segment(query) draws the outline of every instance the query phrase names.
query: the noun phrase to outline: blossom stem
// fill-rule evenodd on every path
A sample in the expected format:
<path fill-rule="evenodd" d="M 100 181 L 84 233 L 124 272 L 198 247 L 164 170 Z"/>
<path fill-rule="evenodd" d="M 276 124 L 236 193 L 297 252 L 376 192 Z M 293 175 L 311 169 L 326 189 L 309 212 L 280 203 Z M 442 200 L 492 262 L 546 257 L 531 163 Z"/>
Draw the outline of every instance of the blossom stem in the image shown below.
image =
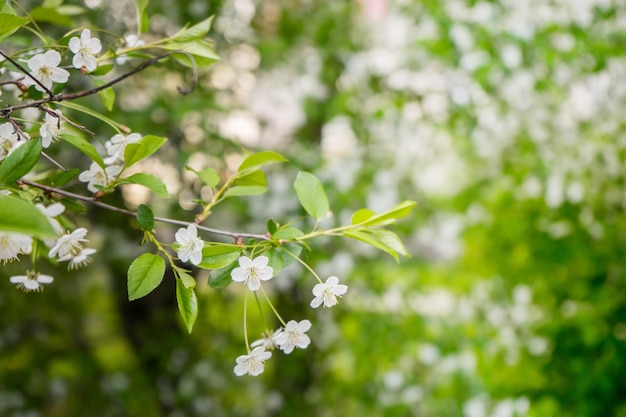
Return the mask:
<path fill-rule="evenodd" d="M 293 253 L 283 247 L 280 248 L 285 251 L 287 253 L 306 268 L 306 269 L 310 271 L 320 283 L 324 283 L 323 282 L 317 273 L 305 262 Z"/>
<path fill-rule="evenodd" d="M 244 300 L 243 322 L 244 334 L 244 339 L 248 355 L 249 353 L 250 355 L 250 347 L 248 338 L 247 327 L 247 305 L 248 291 L 245 291 Z"/>
<path fill-rule="evenodd" d="M 17 182 L 37 188 L 50 193 L 54 193 L 77 200 L 92 204 L 105 209 L 130 216 L 136 217 L 136 212 L 116 207 L 99 201 L 92 197 L 84 196 L 34 182 L 24 179 L 22 179 Z M 231 237 L 235 239 L 244 238 L 252 238 L 262 240 L 270 240 L 266 235 L 237 232 L 233 232 L 196 225 L 197 228 L 206 232 Z M 196 223 L 161 217 L 154 217 L 154 220 L 159 222 L 178 225 L 187 226 Z"/>
<path fill-rule="evenodd" d="M 272 310 L 283 326 L 286 326 L 286 323 L 280 315 L 270 300 L 267 294 L 262 286 L 261 285 L 260 289 L 269 305 Z"/>

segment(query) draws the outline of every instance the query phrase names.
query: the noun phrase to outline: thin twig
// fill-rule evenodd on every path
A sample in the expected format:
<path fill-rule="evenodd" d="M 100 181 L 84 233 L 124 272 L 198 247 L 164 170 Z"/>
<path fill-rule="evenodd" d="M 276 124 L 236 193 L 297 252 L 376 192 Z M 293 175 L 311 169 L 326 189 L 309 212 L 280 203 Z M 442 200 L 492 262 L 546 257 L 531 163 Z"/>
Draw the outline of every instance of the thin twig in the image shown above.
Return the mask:
<path fill-rule="evenodd" d="M 42 190 L 49 193 L 53 193 L 91 204 L 111 211 L 130 216 L 136 217 L 136 212 L 113 206 L 97 200 L 92 197 L 88 197 L 34 182 L 22 178 L 19 182 Z M 262 240 L 270 240 L 266 235 L 225 231 L 207 227 L 196 224 L 197 229 L 219 235 L 229 236 L 235 239 L 242 238 L 252 238 Z M 179 220 L 160 217 L 154 217 L 155 221 L 177 225 L 186 226 L 196 223 Z"/>
<path fill-rule="evenodd" d="M 92 95 L 112 86 L 137 73 L 154 64 L 164 58 L 177 53 L 189 54 L 183 51 L 171 51 L 166 53 L 162 54 L 142 63 L 128 72 L 98 87 L 91 89 L 69 94 L 64 94 L 52 95 L 46 98 L 14 106 L 8 106 L 0 111 L 1 117 L 6 117 L 14 111 L 31 107 L 38 107 L 45 103 L 67 101 Z M 194 65 L 192 84 L 190 88 L 186 89 L 179 87 L 178 89 L 181 94 L 189 94 L 195 87 L 197 80 L 197 71 Z M 0 51 L 1 54 L 6 57 L 6 55 Z"/>
<path fill-rule="evenodd" d="M 0 50 L 0 53 L 3 57 L 14 65 L 28 77 L 33 80 L 36 84 L 43 88 L 44 90 L 49 96 L 51 99 L 54 95 L 54 93 L 40 81 L 37 78 L 30 74 L 30 72 L 23 67 L 23 66 Z"/>

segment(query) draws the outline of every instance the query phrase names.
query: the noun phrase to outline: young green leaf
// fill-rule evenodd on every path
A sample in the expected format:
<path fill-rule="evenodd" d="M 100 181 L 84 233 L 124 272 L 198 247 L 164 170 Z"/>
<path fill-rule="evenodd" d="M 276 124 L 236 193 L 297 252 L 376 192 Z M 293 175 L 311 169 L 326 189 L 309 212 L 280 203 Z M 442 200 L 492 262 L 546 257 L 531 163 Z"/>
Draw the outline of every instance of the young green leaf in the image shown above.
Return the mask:
<path fill-rule="evenodd" d="M 189 288 L 183 283 L 181 279 L 176 279 L 176 295 L 179 312 L 188 332 L 191 333 L 198 314 L 198 308 L 197 299 L 193 288 Z"/>
<path fill-rule="evenodd" d="M 404 201 L 385 212 L 377 215 L 371 211 L 366 209 L 362 209 L 355 212 L 352 218 L 352 224 L 360 224 L 364 226 L 369 226 L 384 225 L 392 223 L 397 219 L 405 217 L 411 212 L 416 203 L 413 201 Z M 367 215 L 372 212 L 372 215 Z"/>
<path fill-rule="evenodd" d="M 343 236 L 345 236 L 357 240 L 361 241 L 389 254 L 399 263 L 399 258 L 396 250 L 380 240 L 381 239 L 377 236 L 367 232 L 355 230 L 349 230 L 343 232 Z"/>
<path fill-rule="evenodd" d="M 123 167 L 127 168 L 139 161 L 149 156 L 162 147 L 167 140 L 166 138 L 151 135 L 143 136 L 139 142 L 128 144 L 125 149 L 124 156 L 125 163 Z"/>
<path fill-rule="evenodd" d="M 173 266 L 174 271 L 175 270 L 176 274 L 186 288 L 193 288 L 196 286 L 196 282 L 193 276 L 191 276 L 188 272 L 190 271 L 183 268 L 177 266 Z"/>
<path fill-rule="evenodd" d="M 130 266 L 128 272 L 128 295 L 130 301 L 143 297 L 159 286 L 163 279 L 165 270 L 165 262 L 160 256 L 149 253 L 145 253 L 134 260 Z"/>
<path fill-rule="evenodd" d="M 177 41 L 188 41 L 196 39 L 203 38 L 209 32 L 214 16 L 212 16 L 194 25 L 189 28 L 184 28 L 179 31 L 174 37 Z"/>
<path fill-rule="evenodd" d="M 329 206 L 328 199 L 321 183 L 313 174 L 300 171 L 294 183 L 294 187 L 298 198 L 301 204 L 308 214 L 318 221 L 328 216 L 329 210 Z"/>
<path fill-rule="evenodd" d="M 270 235 L 273 235 L 277 231 L 279 226 L 277 222 L 272 219 L 268 219 L 267 224 L 267 228 Z"/>
<path fill-rule="evenodd" d="M 394 233 L 388 230 L 379 229 L 369 231 L 378 241 L 386 246 L 399 253 L 407 257 L 410 257 L 410 255 L 407 251 L 404 245 L 398 236 Z"/>
<path fill-rule="evenodd" d="M 191 166 L 186 166 L 184 168 L 197 174 L 201 181 L 205 184 L 211 187 L 215 187 L 219 184 L 220 180 L 220 176 L 214 169 L 210 168 L 206 168 L 202 170 L 198 171 L 194 170 Z"/>
<path fill-rule="evenodd" d="M 72 168 L 74 169 L 64 170 L 66 171 L 60 170 L 49 176 L 41 181 L 43 184 L 48 185 L 55 187 L 60 187 L 65 185 L 79 175 L 80 171 L 78 168 Z"/>
<path fill-rule="evenodd" d="M 36 236 L 42 238 L 54 238 L 58 235 L 51 226 L 46 216 L 30 203 L 22 199 L 11 196 L 0 195 L 0 231 L 19 233 L 31 236 Z"/>
<path fill-rule="evenodd" d="M 230 245 L 213 245 L 211 246 L 205 246 L 202 251 L 203 257 L 201 263 L 197 265 L 199 268 L 208 269 L 216 269 L 224 267 L 230 264 L 239 258 L 241 251 L 241 247 Z"/>
<path fill-rule="evenodd" d="M 149 27 L 149 20 L 145 10 L 148 4 L 148 0 L 135 0 L 137 12 L 137 19 L 139 31 L 143 33 L 148 31 Z"/>
<path fill-rule="evenodd" d="M 138 223 L 142 229 L 149 232 L 152 231 L 154 224 L 154 216 L 152 211 L 149 206 L 141 203 L 137 209 L 136 216 Z"/>
<path fill-rule="evenodd" d="M 284 245 L 280 247 L 276 247 L 264 253 L 269 259 L 268 265 L 272 267 L 273 269 L 274 276 L 278 275 L 284 268 L 296 261 L 295 257 L 298 257 L 302 251 L 303 247 L 300 245 L 291 244 L 289 245 Z"/>
<path fill-rule="evenodd" d="M 227 287 L 232 281 L 231 272 L 238 266 L 238 262 L 234 262 L 229 265 L 225 267 L 218 269 L 212 270 L 209 275 L 208 285 L 212 287 L 219 289 Z"/>
<path fill-rule="evenodd" d="M 258 186 L 237 186 L 228 189 L 224 194 L 224 197 L 247 196 L 259 195 L 264 193 L 268 191 L 268 187 Z"/>
<path fill-rule="evenodd" d="M 280 229 L 275 233 L 271 235 L 274 239 L 283 240 L 291 240 L 295 239 L 304 235 L 304 233 L 300 230 L 296 228 L 292 227 L 288 227 Z"/>
<path fill-rule="evenodd" d="M 255 170 L 265 165 L 273 164 L 288 161 L 281 154 L 271 151 L 265 151 L 256 153 L 249 156 L 242 162 L 238 169 L 238 173 Z"/>
<path fill-rule="evenodd" d="M 145 173 L 137 173 L 122 179 L 119 183 L 131 183 L 141 185 L 151 190 L 161 197 L 164 198 L 170 198 L 166 187 L 162 180 L 158 177 L 154 175 Z"/>
<path fill-rule="evenodd" d="M 69 143 L 75 147 L 80 151 L 86 155 L 93 161 L 97 163 L 100 167 L 105 168 L 105 164 L 98 152 L 91 144 L 81 137 L 65 134 L 64 133 L 61 137 L 64 141 Z"/>
<path fill-rule="evenodd" d="M 4 13 L 4 9 L 2 14 L 0 12 L 0 41 L 1 41 L 12 34 L 19 28 L 29 23 L 29 19 L 24 17 L 18 16 L 14 14 L 10 13 Z"/>
<path fill-rule="evenodd" d="M 112 111 L 115 100 L 115 91 L 111 88 L 107 88 L 99 91 L 98 93 L 101 98 L 106 109 Z M 94 79 L 94 83 L 98 86 L 102 86 L 102 85 L 106 84 L 106 81 L 98 79 Z"/>
<path fill-rule="evenodd" d="M 37 139 L 32 139 L 27 141 L 17 148 L 9 155 L 5 159 L 0 166 L 0 184 L 14 185 L 13 183 L 31 170 L 35 165 L 39 159 L 42 149 L 41 141 Z"/>

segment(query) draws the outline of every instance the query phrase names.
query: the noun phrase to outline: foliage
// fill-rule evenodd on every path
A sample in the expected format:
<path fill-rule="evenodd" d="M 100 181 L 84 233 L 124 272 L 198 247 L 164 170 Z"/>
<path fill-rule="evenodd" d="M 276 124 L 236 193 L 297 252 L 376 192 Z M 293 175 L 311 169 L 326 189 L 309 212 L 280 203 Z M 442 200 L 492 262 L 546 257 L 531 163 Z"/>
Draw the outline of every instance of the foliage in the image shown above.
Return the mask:
<path fill-rule="evenodd" d="M 131 126 L 133 131 L 168 138 L 154 154 L 128 167 L 97 204 L 61 197 L 69 212 L 58 219 L 65 228 L 90 224 L 90 242 L 98 249 L 90 266 L 54 275 L 57 267 L 40 258 L 36 270 L 56 277 L 41 295 L 16 293 L 8 277 L 24 274 L 25 259 L 2 267 L 1 315 L 0 414 L 83 415 L 86 408 L 98 415 L 257 415 L 582 416 L 626 415 L 624 374 L 624 198 L 626 143 L 622 137 L 624 107 L 621 4 L 602 2 L 482 2 L 456 1 L 289 3 L 234 1 L 176 3 L 153 0 L 128 7 L 112 2 L 66 14 L 65 4 L 20 2 L 47 34 L 36 45 L 59 39 L 59 52 L 84 27 L 102 27 L 115 36 L 91 32 L 113 46 L 102 54 L 124 49 L 121 39 L 133 26 L 147 43 L 187 34 L 160 44 L 167 53 L 194 37 L 204 40 L 190 50 L 196 64 L 215 63 L 200 72 L 196 91 L 181 98 L 176 87 L 189 89 L 193 66 L 188 54 L 160 59 L 129 79 L 58 107 L 93 133 L 72 127 L 44 153 L 81 169 L 62 172 L 38 157 L 30 182 L 87 195 L 76 177 L 93 162 L 106 167 L 103 140 Z M 268 302 L 285 317 L 312 320 L 311 345 L 285 358 L 276 350 L 260 378 L 235 378 L 232 367 L 243 341 L 240 306 L 248 291 L 230 280 L 239 258 L 255 246 L 278 274 L 267 287 Z M 227 236 L 203 247 L 200 265 L 176 262 L 165 269 L 162 284 L 140 300 L 128 302 L 128 265 L 162 242 L 172 242 L 177 227 L 157 219 L 193 219 L 221 230 L 254 230 L 242 246 Z M 337 275 L 350 287 L 339 308 L 311 314 L 309 273 L 292 253 L 322 276 Z M 151 48 L 127 49 L 130 64 L 98 67 L 110 73 L 83 75 L 99 87 L 150 58 Z M 3 45 L 15 52 L 33 44 L 20 16 L 2 19 Z M 273 330 L 272 307 L 262 302 L 261 314 L 247 313 L 247 328 Z M 10 186 L 26 204 L 48 198 L 46 192 Z M 42 114 L 33 122 L 21 114 L 17 120 L 37 143 Z M 378 230 L 402 218 L 395 228 L 406 245 Z M 393 255 L 412 253 L 411 260 L 397 264 L 371 246 Z M 84 91 L 70 68 L 73 73 L 63 91 Z M 221 61 L 206 49 L 205 35 L 213 39 Z M 101 203 L 130 211 L 133 218 L 102 208 Z M 38 101 L 48 97 L 31 86 L 26 94 Z M 3 104 L 14 103 L 3 85 Z M 45 259 L 44 235 L 36 239 Z M 12 166 L 27 167 L 16 159 L 12 153 Z M 256 165 L 267 156 L 270 166 Z"/>

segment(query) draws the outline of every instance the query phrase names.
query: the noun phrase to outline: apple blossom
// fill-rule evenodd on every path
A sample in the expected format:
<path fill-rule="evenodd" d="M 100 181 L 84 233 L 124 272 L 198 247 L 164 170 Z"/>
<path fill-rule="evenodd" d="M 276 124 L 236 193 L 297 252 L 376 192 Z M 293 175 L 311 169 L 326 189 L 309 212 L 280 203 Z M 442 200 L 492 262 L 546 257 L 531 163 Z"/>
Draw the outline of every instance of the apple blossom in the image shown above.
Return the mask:
<path fill-rule="evenodd" d="M 273 332 L 268 330 L 262 334 L 262 338 L 252 342 L 250 346 L 253 347 L 262 346 L 265 350 L 269 351 L 278 348 L 277 338 L 283 331 L 282 327 Z"/>
<path fill-rule="evenodd" d="M 99 190 L 94 185 L 105 186 L 115 177 L 120 173 L 122 168 L 118 166 L 109 166 L 104 169 L 99 165 L 95 161 L 91 165 L 89 170 L 83 172 L 79 175 L 78 179 L 83 182 L 88 182 L 88 189 L 92 192 L 96 192 Z"/>
<path fill-rule="evenodd" d="M 197 228 L 195 224 L 191 224 L 186 228 L 180 228 L 175 235 L 176 242 L 180 245 L 177 251 L 178 256 L 181 261 L 186 262 L 191 261 L 192 264 L 197 265 L 202 261 L 202 250 L 204 246 L 204 242 L 199 238 L 197 236 Z"/>
<path fill-rule="evenodd" d="M 15 128 L 11 123 L 8 122 L 0 125 L 0 161 L 4 160 L 11 150 L 19 140 L 18 134 Z"/>
<path fill-rule="evenodd" d="M 307 347 L 310 343 L 310 338 L 305 334 L 311 327 L 311 322 L 308 320 L 304 320 L 297 322 L 294 320 L 290 320 L 286 325 L 284 330 L 277 336 L 276 341 L 280 349 L 287 354 L 291 353 L 294 349 L 296 347 L 303 349 Z"/>
<path fill-rule="evenodd" d="M 237 267 L 230 273 L 234 282 L 245 282 L 250 290 L 255 291 L 259 289 L 261 285 L 260 280 L 266 281 L 273 277 L 273 268 L 267 265 L 270 260 L 265 256 L 260 256 L 252 260 L 245 256 L 239 257 L 239 267 Z"/>
<path fill-rule="evenodd" d="M 0 232 L 0 260 L 5 263 L 8 261 L 13 261 L 20 254 L 31 254 L 33 239 L 29 236 L 17 233 Z"/>
<path fill-rule="evenodd" d="M 31 71 L 29 74 L 40 82 L 38 83 L 30 77 L 25 77 L 22 83 L 27 86 L 34 85 L 37 90 L 42 92 L 46 92 L 42 85 L 46 87 L 49 91 L 52 87 L 53 82 L 64 83 L 68 81 L 69 77 L 69 72 L 57 66 L 61 63 L 61 55 L 56 50 L 50 50 L 44 53 L 36 55 L 30 58 L 27 62 L 27 64 Z"/>
<path fill-rule="evenodd" d="M 27 271 L 27 275 L 14 276 L 10 277 L 10 283 L 18 284 L 18 288 L 22 289 L 27 292 L 32 291 L 40 291 L 43 289 L 41 284 L 48 284 L 53 282 L 54 278 L 51 276 L 38 273 L 34 272 Z"/>
<path fill-rule="evenodd" d="M 127 145 L 132 143 L 136 143 L 140 141 L 142 137 L 139 133 L 133 133 L 127 136 L 121 134 L 117 134 L 112 137 L 111 140 L 106 142 L 105 146 L 107 149 L 108 158 L 103 161 L 108 164 L 113 164 L 117 162 L 124 162 L 124 152 Z"/>
<path fill-rule="evenodd" d="M 60 130 L 60 118 L 62 114 L 60 110 L 56 110 L 52 112 L 58 115 L 56 116 L 50 113 L 46 112 L 44 122 L 39 130 L 40 135 L 42 139 L 42 144 L 43 148 L 47 148 L 53 143 L 57 141 L 59 136 Z"/>
<path fill-rule="evenodd" d="M 75 68 L 80 69 L 84 67 L 90 72 L 97 68 L 97 60 L 95 56 L 97 54 L 101 51 L 102 47 L 100 40 L 96 38 L 91 38 L 91 31 L 88 29 L 84 29 L 79 37 L 72 37 L 69 42 L 69 49 L 75 54 L 72 63 Z"/>
<path fill-rule="evenodd" d="M 324 307 L 332 307 L 338 303 L 337 297 L 345 294 L 348 288 L 347 286 L 339 283 L 339 279 L 335 276 L 329 276 L 325 283 L 319 283 L 315 285 L 312 291 L 315 298 L 310 302 L 311 307 L 316 308 L 320 306 L 323 301 Z"/>
<path fill-rule="evenodd" d="M 48 256 L 51 258 L 57 256 L 63 258 L 70 254 L 79 252 L 82 248 L 82 242 L 89 242 L 85 238 L 87 234 L 87 229 L 81 227 L 76 229 L 70 233 L 67 233 L 58 238 L 55 245 L 50 249 Z"/>
<path fill-rule="evenodd" d="M 236 362 L 237 364 L 234 369 L 234 373 L 238 376 L 249 374 L 252 376 L 256 376 L 260 374 L 264 371 L 264 361 L 268 360 L 271 357 L 272 353 L 264 350 L 266 349 L 260 346 L 255 348 L 247 355 L 242 355 L 236 358 Z"/>

